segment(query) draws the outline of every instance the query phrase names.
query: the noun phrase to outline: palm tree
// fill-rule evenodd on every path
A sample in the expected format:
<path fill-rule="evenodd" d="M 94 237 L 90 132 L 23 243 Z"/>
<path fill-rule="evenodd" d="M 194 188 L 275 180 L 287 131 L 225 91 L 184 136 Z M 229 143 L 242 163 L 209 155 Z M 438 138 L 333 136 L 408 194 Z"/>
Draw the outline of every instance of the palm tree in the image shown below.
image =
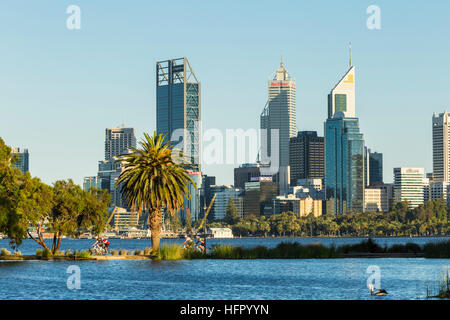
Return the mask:
<path fill-rule="evenodd" d="M 124 169 L 115 184 L 120 187 L 126 203 L 133 209 L 140 212 L 148 210 L 149 215 L 153 253 L 156 254 L 160 246 L 160 236 L 162 224 L 162 210 L 165 209 L 169 214 L 174 215 L 183 206 L 184 198 L 190 198 L 190 194 L 188 186 L 191 182 L 196 189 L 195 182 L 187 175 L 186 169 L 190 166 L 181 159 L 183 158 L 181 152 L 174 150 L 169 141 L 165 141 L 165 137 L 161 134 L 157 135 L 155 130 L 153 137 L 144 132 L 144 138 L 140 142 L 140 148 L 129 148 L 130 153 L 120 155 L 118 160 L 124 164 Z"/>

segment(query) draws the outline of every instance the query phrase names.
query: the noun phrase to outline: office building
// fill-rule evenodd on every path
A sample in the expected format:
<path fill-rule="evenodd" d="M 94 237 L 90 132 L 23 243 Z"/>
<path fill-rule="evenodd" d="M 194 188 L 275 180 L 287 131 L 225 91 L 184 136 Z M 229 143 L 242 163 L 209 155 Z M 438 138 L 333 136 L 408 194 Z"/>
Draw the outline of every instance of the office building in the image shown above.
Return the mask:
<path fill-rule="evenodd" d="M 298 179 L 295 185 L 293 186 L 300 186 L 310 188 L 314 188 L 314 189 L 319 191 L 323 189 L 323 180 L 321 179 Z"/>
<path fill-rule="evenodd" d="M 238 167 L 239 168 L 234 168 L 234 187 L 239 188 L 245 188 L 245 183 L 247 182 L 251 182 L 253 181 L 261 176 L 261 168 L 258 164 L 246 163 L 248 164 L 243 164 Z"/>
<path fill-rule="evenodd" d="M 426 185 L 428 179 L 424 178 L 424 168 L 410 168 L 401 167 L 397 168 L 394 168 L 394 199 L 395 203 L 402 201 L 408 201 L 409 208 L 413 208 L 417 207 L 424 202 L 424 188 Z"/>
<path fill-rule="evenodd" d="M 84 177 L 83 184 L 83 190 L 89 192 L 93 187 L 99 189 L 99 190 L 102 189 L 101 184 L 101 178 L 100 180 L 99 176 L 90 176 L 88 177 Z"/>
<path fill-rule="evenodd" d="M 448 189 L 450 186 L 450 182 L 448 181 L 429 181 L 428 179 L 429 183 L 424 185 L 424 201 L 431 201 L 441 199 L 442 199 L 446 201 L 448 200 L 447 194 L 448 196 Z"/>
<path fill-rule="evenodd" d="M 378 185 L 372 186 L 365 189 L 364 208 L 364 212 L 389 212 L 392 208 L 394 196 L 393 189 L 393 184 L 379 184 Z"/>
<path fill-rule="evenodd" d="M 434 112 L 432 119 L 432 129 L 433 151 L 433 176 L 435 181 L 450 181 L 450 144 L 449 142 L 450 138 L 449 113 L 445 111 L 445 112 L 438 115 Z"/>
<path fill-rule="evenodd" d="M 289 164 L 289 144 L 290 138 L 296 136 L 296 86 L 295 81 L 289 74 L 281 60 L 280 66 L 276 71 L 273 80 L 269 80 L 268 85 L 268 101 L 260 117 L 260 126 L 262 130 L 261 142 L 262 158 L 262 162 L 265 163 L 270 160 L 273 166 L 278 161 L 279 169 L 276 175 L 276 181 L 279 182 L 280 191 L 287 190 L 290 181 Z M 272 141 L 272 136 L 279 138 Z"/>
<path fill-rule="evenodd" d="M 228 205 L 229 199 L 233 199 L 236 208 L 238 212 L 240 217 L 243 217 L 243 190 L 229 185 L 225 185 L 221 191 L 215 192 L 215 196 L 216 196 L 213 207 L 214 211 L 214 216 L 215 220 L 221 220 L 225 218 L 226 213 L 226 209 Z"/>
<path fill-rule="evenodd" d="M 175 147 L 183 151 L 186 161 L 191 164 L 191 170 L 197 172 L 201 172 L 201 140 L 200 136 L 201 126 L 201 86 L 188 60 L 185 56 L 184 58 L 174 59 L 157 62 L 156 67 L 156 107 L 157 111 L 156 118 L 157 133 L 166 135 L 166 138 L 173 142 Z"/>
<path fill-rule="evenodd" d="M 324 169 L 324 137 L 319 137 L 316 131 L 299 131 L 296 137 L 290 138 L 289 150 L 290 182 L 291 186 L 296 185 L 298 179 L 324 179 L 325 174 Z"/>
<path fill-rule="evenodd" d="M 369 155 L 369 181 L 368 185 L 372 185 L 381 184 L 383 183 L 383 153 L 373 152 L 372 153 L 370 149 L 368 149 Z"/>
<path fill-rule="evenodd" d="M 136 148 L 136 132 L 134 128 L 130 128 L 120 127 L 118 128 L 107 128 L 105 136 L 105 160 L 108 160 L 112 158 L 128 152 L 128 148 L 131 147 Z"/>
<path fill-rule="evenodd" d="M 322 215 L 322 200 L 316 200 L 310 197 L 302 198 L 297 198 L 294 194 L 290 194 L 285 196 L 278 196 L 273 199 L 273 214 L 278 214 L 290 211 L 301 217 L 305 217 L 312 213 L 316 218 L 317 217 Z"/>
<path fill-rule="evenodd" d="M 333 118 L 327 120 L 325 124 L 326 157 L 325 168 L 326 172 L 325 177 L 325 185 L 327 201 L 326 212 L 329 214 L 343 214 L 350 210 L 362 212 L 364 207 L 365 169 L 365 159 L 364 139 L 363 135 L 359 130 L 359 122 L 357 118 L 345 118 L 343 113 L 336 113 Z"/>
<path fill-rule="evenodd" d="M 271 215 L 273 211 L 273 207 L 272 199 L 279 195 L 279 186 L 278 182 L 268 181 L 261 181 L 257 182 L 245 182 L 244 203 L 244 216 L 253 215 L 259 216 L 262 215 Z"/>
<path fill-rule="evenodd" d="M 15 157 L 15 161 L 12 165 L 12 167 L 18 169 L 23 173 L 25 173 L 29 171 L 29 154 L 28 149 L 23 149 L 25 150 L 21 151 L 20 148 L 12 148 L 11 152 L 13 157 L 14 155 Z"/>

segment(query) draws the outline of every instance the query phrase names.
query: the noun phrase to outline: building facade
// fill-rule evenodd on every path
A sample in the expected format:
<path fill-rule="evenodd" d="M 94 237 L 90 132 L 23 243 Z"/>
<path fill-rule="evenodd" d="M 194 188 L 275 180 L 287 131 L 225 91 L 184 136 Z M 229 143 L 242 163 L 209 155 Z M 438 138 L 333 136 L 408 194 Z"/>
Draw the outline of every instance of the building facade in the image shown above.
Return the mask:
<path fill-rule="evenodd" d="M 90 176 L 88 177 L 84 177 L 83 184 L 83 190 L 89 192 L 93 187 L 99 189 L 99 190 L 102 189 L 101 184 L 101 178 L 100 180 L 99 176 Z"/>
<path fill-rule="evenodd" d="M 192 171 L 201 172 L 201 139 L 200 135 L 201 129 L 201 85 L 192 69 L 188 59 L 184 58 L 174 59 L 157 62 L 156 67 L 156 125 L 158 134 L 163 134 L 174 144 L 176 148 L 182 150 L 186 161 L 190 163 Z"/>
<path fill-rule="evenodd" d="M 325 168 L 325 185 L 327 201 L 326 210 L 328 214 L 343 214 L 350 210 L 362 212 L 364 208 L 365 170 L 365 154 L 363 134 L 359 130 L 359 122 L 357 118 L 345 118 L 343 113 L 336 113 L 334 118 L 328 119 L 325 124 L 326 157 Z"/>
<path fill-rule="evenodd" d="M 449 144 L 450 134 L 449 113 L 445 111 L 446 112 L 438 114 L 434 113 L 432 119 L 432 129 L 433 151 L 433 179 L 437 181 L 450 181 L 450 142 Z"/>
<path fill-rule="evenodd" d="M 228 205 L 229 199 L 233 199 L 234 204 L 238 212 L 240 217 L 243 217 L 243 189 L 235 188 L 231 186 L 227 185 L 228 186 L 224 186 L 223 190 L 215 193 L 216 198 L 215 199 L 213 207 L 214 209 L 214 218 L 217 220 L 221 220 L 225 218 L 226 213 L 226 209 Z"/>
<path fill-rule="evenodd" d="M 128 148 L 132 147 L 136 149 L 136 132 L 134 128 L 130 128 L 120 127 L 118 128 L 107 128 L 105 134 L 105 160 L 108 160 L 112 158 L 128 152 Z"/>
<path fill-rule="evenodd" d="M 18 169 L 23 173 L 25 173 L 29 171 L 29 154 L 28 149 L 23 149 L 25 150 L 21 151 L 20 148 L 12 148 L 11 152 L 14 157 L 15 155 L 15 162 L 11 166 L 17 169 Z"/>
<path fill-rule="evenodd" d="M 239 168 L 234 168 L 234 187 L 239 188 L 245 188 L 245 183 L 253 181 L 253 179 L 257 178 L 261 176 L 261 168 L 258 164 L 246 163 L 248 164 L 243 164 L 238 167 Z"/>
<path fill-rule="evenodd" d="M 296 185 L 298 179 L 324 179 L 325 174 L 324 169 L 324 137 L 319 137 L 316 131 L 299 131 L 296 137 L 290 138 L 289 150 L 290 182 L 291 186 Z"/>
<path fill-rule="evenodd" d="M 374 186 L 372 185 L 382 184 L 383 182 L 383 153 L 373 152 L 372 153 L 370 149 L 368 149 L 369 155 L 369 185 Z"/>
<path fill-rule="evenodd" d="M 273 214 L 278 214 L 290 211 L 301 217 L 305 217 L 312 213 L 316 218 L 317 217 L 322 215 L 322 200 L 316 200 L 310 197 L 302 198 L 297 198 L 294 194 L 290 194 L 286 196 L 277 196 L 273 201 Z"/>
<path fill-rule="evenodd" d="M 289 74 L 281 60 L 280 66 L 276 71 L 273 80 L 268 81 L 268 101 L 260 117 L 260 127 L 262 130 L 261 142 L 262 160 L 265 164 L 270 157 L 271 165 L 276 164 L 276 159 L 278 159 L 279 169 L 275 180 L 279 182 L 280 190 L 287 190 L 290 181 L 289 164 L 289 144 L 290 138 L 296 136 L 296 86 L 295 81 Z M 271 138 L 275 137 L 275 141 Z"/>
<path fill-rule="evenodd" d="M 379 184 L 378 185 L 369 187 L 365 189 L 364 208 L 364 212 L 385 212 L 383 213 L 389 212 L 392 208 L 394 195 L 393 192 L 393 184 Z"/>
<path fill-rule="evenodd" d="M 424 202 L 424 187 L 426 186 L 426 182 L 424 176 L 424 168 L 410 168 L 401 167 L 397 168 L 394 168 L 394 201 L 397 202 L 404 201 L 408 201 L 410 209 L 417 207 Z"/>
<path fill-rule="evenodd" d="M 273 206 L 272 199 L 279 195 L 279 185 L 277 182 L 267 181 L 261 181 L 257 182 L 249 182 L 245 183 L 244 204 L 244 216 L 253 215 L 259 216 L 262 215 L 271 215 L 273 211 L 272 204 Z"/>

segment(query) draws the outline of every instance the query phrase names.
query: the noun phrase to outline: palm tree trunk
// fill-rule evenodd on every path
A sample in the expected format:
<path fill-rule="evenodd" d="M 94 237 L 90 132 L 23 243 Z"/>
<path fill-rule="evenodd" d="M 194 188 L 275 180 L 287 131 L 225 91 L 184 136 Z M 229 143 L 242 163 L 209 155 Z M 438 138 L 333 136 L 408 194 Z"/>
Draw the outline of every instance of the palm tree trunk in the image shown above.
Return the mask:
<path fill-rule="evenodd" d="M 150 225 L 152 244 L 152 250 L 154 254 L 156 254 L 160 247 L 161 224 L 162 219 L 161 216 L 161 210 L 159 209 L 155 209 L 151 211 L 149 216 L 150 220 Z"/>

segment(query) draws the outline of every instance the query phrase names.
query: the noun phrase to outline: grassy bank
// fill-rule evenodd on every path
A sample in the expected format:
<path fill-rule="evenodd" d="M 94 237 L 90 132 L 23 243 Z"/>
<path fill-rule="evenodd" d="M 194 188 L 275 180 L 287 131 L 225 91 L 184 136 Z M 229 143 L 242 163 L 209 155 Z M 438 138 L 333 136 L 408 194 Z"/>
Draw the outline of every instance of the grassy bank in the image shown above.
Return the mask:
<path fill-rule="evenodd" d="M 319 259 L 336 258 L 340 258 L 356 256 L 379 257 L 416 257 L 437 258 L 450 258 L 450 241 L 438 243 L 428 243 L 422 247 L 414 243 L 408 243 L 404 245 L 395 244 L 390 247 L 382 247 L 369 238 L 368 240 L 352 245 L 343 245 L 338 247 L 332 246 L 328 247 L 321 244 L 313 244 L 303 245 L 297 242 L 283 242 L 272 248 L 268 248 L 264 246 L 259 246 L 252 248 L 245 248 L 241 246 L 221 245 L 213 246 L 212 250 L 205 254 L 196 250 L 190 249 L 184 249 L 178 245 L 166 245 L 161 248 L 157 259 L 166 260 L 197 259 L 303 259 L 314 258 Z"/>

